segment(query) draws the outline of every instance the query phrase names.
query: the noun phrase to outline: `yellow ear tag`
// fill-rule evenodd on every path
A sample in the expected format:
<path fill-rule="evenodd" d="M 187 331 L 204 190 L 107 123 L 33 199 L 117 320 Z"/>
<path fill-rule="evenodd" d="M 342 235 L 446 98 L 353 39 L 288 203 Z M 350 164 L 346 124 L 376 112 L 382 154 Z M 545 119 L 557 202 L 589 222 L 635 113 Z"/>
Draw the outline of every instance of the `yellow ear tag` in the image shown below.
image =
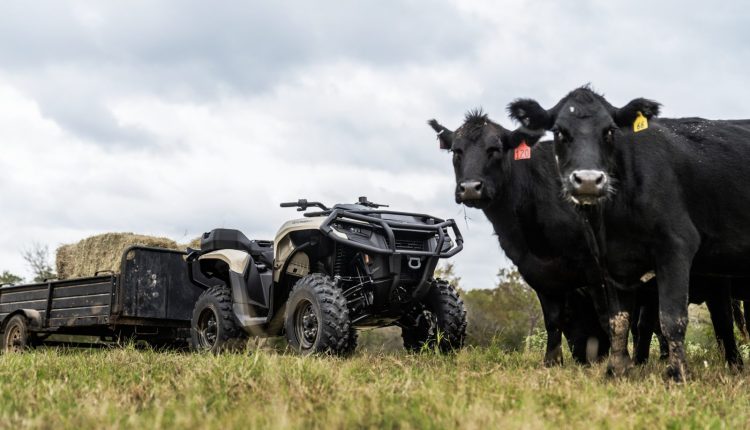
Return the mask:
<path fill-rule="evenodd" d="M 635 132 L 639 132 L 644 130 L 648 128 L 648 121 L 646 117 L 639 111 L 638 113 L 637 111 L 637 116 L 633 124 L 633 131 Z"/>

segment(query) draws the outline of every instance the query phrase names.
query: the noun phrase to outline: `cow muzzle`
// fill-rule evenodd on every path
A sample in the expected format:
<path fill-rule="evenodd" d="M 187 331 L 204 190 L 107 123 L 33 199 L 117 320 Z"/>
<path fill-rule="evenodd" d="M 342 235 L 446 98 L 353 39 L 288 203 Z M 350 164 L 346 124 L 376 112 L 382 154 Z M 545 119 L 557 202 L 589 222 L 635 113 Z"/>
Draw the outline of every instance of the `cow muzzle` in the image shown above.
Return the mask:
<path fill-rule="evenodd" d="M 474 180 L 469 181 L 464 181 L 458 184 L 456 191 L 456 199 L 457 203 L 463 203 L 471 206 L 473 203 L 477 203 L 485 199 L 485 188 L 482 181 Z"/>
<path fill-rule="evenodd" d="M 609 188 L 609 179 L 607 174 L 600 170 L 575 170 L 570 175 L 568 179 L 570 193 L 575 203 L 580 204 L 595 204 L 601 198 L 605 197 Z"/>

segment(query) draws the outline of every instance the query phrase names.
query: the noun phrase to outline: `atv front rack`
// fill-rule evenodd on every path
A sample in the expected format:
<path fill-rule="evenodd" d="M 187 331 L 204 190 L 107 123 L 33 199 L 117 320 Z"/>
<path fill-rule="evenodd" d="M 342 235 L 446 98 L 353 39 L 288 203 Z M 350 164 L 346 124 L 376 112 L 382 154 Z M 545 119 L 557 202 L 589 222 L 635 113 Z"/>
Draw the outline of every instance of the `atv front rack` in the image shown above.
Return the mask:
<path fill-rule="evenodd" d="M 372 210 L 346 210 L 338 209 L 332 209 L 319 228 L 327 237 L 336 242 L 347 244 L 352 244 L 350 240 L 340 236 L 339 232 L 331 225 L 337 221 L 353 220 L 374 224 L 383 229 L 387 240 L 388 249 L 357 242 L 356 247 L 374 253 L 393 255 L 424 256 L 446 258 L 452 257 L 463 249 L 463 238 L 454 220 L 450 219 L 444 221 L 428 215 L 394 211 Z M 434 232 L 437 236 L 437 244 L 435 251 L 415 250 L 402 250 L 397 248 L 394 229 L 398 229 L 426 232 Z M 395 220 L 384 219 L 370 215 L 374 213 L 418 217 L 430 220 L 434 220 L 434 224 L 405 223 Z M 445 252 L 443 249 L 446 239 L 451 240 L 447 232 L 448 228 L 452 229 L 455 237 L 455 245 Z M 308 216 L 317 214 L 304 214 Z"/>

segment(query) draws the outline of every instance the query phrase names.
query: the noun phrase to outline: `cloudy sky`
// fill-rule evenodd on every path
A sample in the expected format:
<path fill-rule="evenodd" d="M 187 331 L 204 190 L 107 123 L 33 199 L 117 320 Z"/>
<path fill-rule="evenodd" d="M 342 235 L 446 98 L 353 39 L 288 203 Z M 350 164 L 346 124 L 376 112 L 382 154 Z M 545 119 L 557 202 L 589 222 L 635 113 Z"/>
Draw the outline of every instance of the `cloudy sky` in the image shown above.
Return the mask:
<path fill-rule="evenodd" d="M 93 234 L 115 230 L 167 236 L 183 242 L 213 227 L 240 228 L 250 237 L 271 238 L 282 221 L 298 214 L 277 207 L 279 202 L 304 197 L 331 203 L 354 201 L 359 194 L 398 208 L 457 218 L 467 237 L 466 250 L 454 259 L 466 288 L 492 287 L 498 267 L 509 265 L 481 212 L 455 205 L 450 157 L 441 151 L 425 120 L 435 117 L 451 128 L 458 126 L 465 111 L 481 105 L 496 120 L 510 127 L 503 107 L 515 97 L 527 96 L 550 106 L 571 89 L 589 81 L 616 105 L 642 95 L 663 102 L 665 116 L 750 118 L 747 83 L 750 66 L 750 4 L 744 1 L 676 1 L 656 2 L 435 0 L 431 1 L 289 1 L 225 2 L 148 0 L 123 2 L 5 1 L 0 16 L 0 267 L 29 276 L 19 252 L 35 242 L 54 247 Z"/>

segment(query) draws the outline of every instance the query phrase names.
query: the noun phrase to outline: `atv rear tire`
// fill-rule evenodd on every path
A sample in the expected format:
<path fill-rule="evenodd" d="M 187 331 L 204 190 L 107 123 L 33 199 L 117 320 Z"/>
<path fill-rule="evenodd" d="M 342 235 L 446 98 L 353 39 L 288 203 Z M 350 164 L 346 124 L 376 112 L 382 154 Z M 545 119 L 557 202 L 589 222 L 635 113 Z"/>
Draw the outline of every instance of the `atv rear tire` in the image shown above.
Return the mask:
<path fill-rule="evenodd" d="M 222 351 L 239 349 L 246 338 L 245 333 L 238 327 L 232 308 L 232 298 L 229 288 L 222 286 L 216 286 L 208 289 L 201 294 L 195 306 L 191 323 L 191 346 L 193 350 L 217 353 Z"/>
<path fill-rule="evenodd" d="M 466 333 L 466 313 L 463 302 L 454 287 L 444 280 L 436 279 L 432 284 L 427 294 L 417 306 L 409 313 L 401 318 L 399 324 L 402 329 L 402 336 L 405 348 L 410 351 L 416 352 L 435 347 L 439 343 L 438 347 L 441 352 L 450 352 L 462 348 L 464 344 Z"/>
<path fill-rule="evenodd" d="M 23 352 L 33 347 L 33 340 L 29 329 L 27 317 L 21 315 L 14 315 L 5 325 L 2 337 L 2 350 L 4 353 Z"/>
<path fill-rule="evenodd" d="M 319 273 L 314 273 L 305 276 L 296 282 L 287 302 L 284 320 L 285 331 L 290 347 L 299 353 L 305 355 L 320 353 L 328 353 L 342 356 L 351 354 L 356 347 L 356 334 L 350 324 L 347 303 L 341 290 L 330 277 Z"/>

